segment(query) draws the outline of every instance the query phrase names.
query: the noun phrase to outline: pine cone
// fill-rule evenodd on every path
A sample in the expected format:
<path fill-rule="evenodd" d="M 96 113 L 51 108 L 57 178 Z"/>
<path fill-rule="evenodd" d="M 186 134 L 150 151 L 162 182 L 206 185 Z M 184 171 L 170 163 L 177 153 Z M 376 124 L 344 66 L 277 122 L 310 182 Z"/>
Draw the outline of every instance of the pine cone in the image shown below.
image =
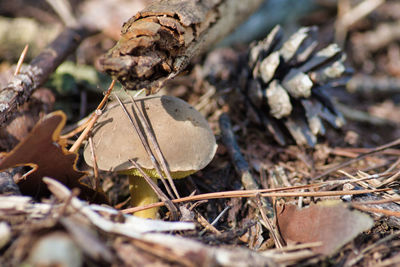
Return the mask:
<path fill-rule="evenodd" d="M 316 38 L 317 32 L 317 27 L 305 27 L 300 29 L 286 41 L 282 43 L 283 35 L 282 27 L 276 26 L 264 40 L 252 45 L 246 54 L 246 63 L 244 67 L 239 67 L 245 82 L 237 81 L 241 86 L 240 90 L 250 109 L 256 112 L 258 119 L 272 134 L 279 144 L 285 145 L 291 136 L 298 145 L 307 145 L 314 146 L 317 140 L 316 135 L 324 135 L 325 129 L 322 120 L 326 121 L 334 127 L 339 128 L 345 124 L 344 118 L 337 109 L 326 89 L 344 86 L 350 77 L 351 70 L 344 65 L 345 56 L 337 44 L 331 44 L 322 49 L 317 49 L 318 43 Z M 213 64 L 212 59 L 205 63 L 215 75 L 215 69 L 218 64 Z"/>

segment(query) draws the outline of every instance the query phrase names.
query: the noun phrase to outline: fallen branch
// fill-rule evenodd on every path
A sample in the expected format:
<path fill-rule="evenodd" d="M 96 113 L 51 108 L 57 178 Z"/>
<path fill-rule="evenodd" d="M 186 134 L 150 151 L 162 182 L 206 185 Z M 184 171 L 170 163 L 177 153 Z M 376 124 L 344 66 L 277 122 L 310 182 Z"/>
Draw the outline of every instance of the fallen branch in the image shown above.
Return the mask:
<path fill-rule="evenodd" d="M 138 89 L 147 88 L 149 93 L 156 93 L 166 79 L 174 77 L 186 68 L 192 58 L 206 50 L 229 33 L 260 5 L 261 0 L 251 0 L 247 1 L 235 0 L 161 0 L 153 3 L 130 19 L 124 24 L 119 42 L 99 61 L 102 68 L 114 78 L 119 80 L 127 89 Z"/>
<path fill-rule="evenodd" d="M 54 41 L 35 58 L 32 61 L 27 67 L 21 69 L 20 73 L 14 77 L 7 87 L 2 89 L 0 92 L 0 125 L 4 123 L 11 115 L 12 113 L 16 111 L 17 107 L 27 101 L 27 100 L 36 89 L 43 84 L 59 65 L 63 62 L 65 58 L 75 50 L 83 39 L 91 33 L 87 29 L 81 28 L 74 29 L 70 28 L 66 28 Z"/>
<path fill-rule="evenodd" d="M 260 188 L 250 172 L 250 168 L 247 162 L 244 158 L 237 143 L 236 139 L 233 132 L 230 120 L 227 114 L 223 113 L 219 119 L 219 124 L 221 131 L 222 142 L 226 148 L 234 166 L 237 174 L 240 175 L 243 187 L 247 190 L 255 190 Z"/>

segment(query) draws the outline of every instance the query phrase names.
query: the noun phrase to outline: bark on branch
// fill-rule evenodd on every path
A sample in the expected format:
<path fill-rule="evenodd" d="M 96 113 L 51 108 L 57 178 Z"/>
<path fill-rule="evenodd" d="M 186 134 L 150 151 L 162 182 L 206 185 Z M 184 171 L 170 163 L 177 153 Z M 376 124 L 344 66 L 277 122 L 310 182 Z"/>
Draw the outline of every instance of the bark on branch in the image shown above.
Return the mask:
<path fill-rule="evenodd" d="M 124 24 L 119 42 L 104 56 L 100 60 L 100 64 L 105 72 L 109 73 L 114 79 L 118 79 L 127 89 L 136 89 L 147 88 L 150 93 L 155 93 L 166 79 L 174 77 L 185 68 L 193 57 L 203 52 L 229 33 L 259 6 L 262 0 L 196 0 L 162 0 L 154 3 L 135 15 Z"/>
<path fill-rule="evenodd" d="M 12 113 L 16 111 L 17 107 L 25 102 L 30 97 L 34 90 L 43 84 L 53 72 L 64 60 L 64 59 L 76 49 L 82 40 L 90 34 L 88 30 L 81 28 L 78 29 L 66 28 L 54 41 L 35 58 L 32 61 L 27 67 L 22 68 L 19 74 L 15 76 L 8 86 L 0 91 L 0 125 L 8 119 Z"/>

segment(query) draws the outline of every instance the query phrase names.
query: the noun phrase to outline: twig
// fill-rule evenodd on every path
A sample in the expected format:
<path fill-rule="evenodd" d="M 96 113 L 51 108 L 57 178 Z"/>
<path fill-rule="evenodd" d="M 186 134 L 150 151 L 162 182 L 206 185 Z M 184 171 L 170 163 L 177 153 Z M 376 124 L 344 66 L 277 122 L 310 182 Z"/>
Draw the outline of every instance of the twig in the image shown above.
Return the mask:
<path fill-rule="evenodd" d="M 0 195 L 21 195 L 20 189 L 19 188 L 16 184 L 13 178 L 13 175 L 15 175 L 15 170 L 13 171 L 4 171 L 0 172 Z M 23 63 L 28 50 L 29 45 L 26 45 L 23 50 L 18 61 L 14 74 L 14 76 L 17 75 L 20 71 L 21 67 Z"/>
<path fill-rule="evenodd" d="M 376 205 L 389 203 L 394 202 L 398 202 L 400 201 L 400 197 L 396 197 L 394 198 L 382 199 L 378 200 L 366 201 L 360 201 L 356 202 L 356 204 L 365 205 Z"/>
<path fill-rule="evenodd" d="M 330 191 L 308 192 L 269 192 L 265 193 L 265 191 L 269 189 L 251 190 L 243 190 L 209 193 L 203 194 L 171 200 L 173 203 L 177 203 L 200 200 L 209 199 L 232 198 L 255 197 L 258 193 L 263 197 L 301 197 L 299 196 L 307 197 L 323 197 L 334 196 L 353 195 L 357 195 L 373 193 L 390 191 L 390 188 L 385 188 L 383 189 L 362 190 L 342 191 Z M 164 206 L 164 202 L 159 202 L 148 205 L 140 207 L 131 208 L 122 210 L 123 213 L 131 213 L 151 208 Z"/>
<path fill-rule="evenodd" d="M 96 110 L 93 116 L 88 124 L 85 129 L 72 146 L 70 147 L 69 152 L 76 152 L 79 148 L 82 143 L 86 138 L 90 131 L 100 115 L 102 114 L 101 110 Z"/>
<path fill-rule="evenodd" d="M 352 202 L 351 207 L 352 207 L 360 210 L 369 212 L 374 213 L 378 213 L 383 214 L 387 216 L 391 216 L 400 217 L 400 211 L 395 211 L 384 209 L 377 208 L 365 207 L 364 206 L 353 203 Z"/>
<path fill-rule="evenodd" d="M 241 178 L 242 186 L 247 190 L 252 190 L 259 189 L 259 187 L 252 175 L 251 175 L 249 166 L 242 154 L 234 136 L 230 120 L 227 114 L 223 112 L 219 119 L 219 124 L 221 132 L 222 141 L 226 148 L 234 166 L 237 173 Z"/>
<path fill-rule="evenodd" d="M 211 224 L 199 213 L 198 212 L 197 220 L 204 228 L 201 232 L 200 230 L 199 236 L 202 236 L 205 232 L 209 230 L 210 231 L 217 236 L 222 234 L 221 233 L 218 229 L 215 228 L 213 224 Z"/>
<path fill-rule="evenodd" d="M 108 89 L 105 95 L 95 111 L 85 125 L 84 124 L 85 128 L 84 130 L 69 150 L 71 152 L 76 152 L 84 140 L 86 139 L 89 132 L 92 128 L 95 123 L 102 112 L 101 110 L 105 104 L 108 99 L 108 98 L 112 91 L 115 84 L 115 80 L 113 80 Z"/>
<path fill-rule="evenodd" d="M 66 28 L 50 45 L 35 58 L 32 61 L 26 68 L 22 68 L 21 73 L 15 76 L 11 82 L 4 88 L 0 91 L 0 125 L 8 119 L 16 110 L 18 106 L 24 103 L 39 86 L 43 84 L 59 65 L 63 62 L 65 58 L 75 50 L 83 39 L 92 33 L 85 28 L 78 28 L 74 29 L 70 28 Z"/>

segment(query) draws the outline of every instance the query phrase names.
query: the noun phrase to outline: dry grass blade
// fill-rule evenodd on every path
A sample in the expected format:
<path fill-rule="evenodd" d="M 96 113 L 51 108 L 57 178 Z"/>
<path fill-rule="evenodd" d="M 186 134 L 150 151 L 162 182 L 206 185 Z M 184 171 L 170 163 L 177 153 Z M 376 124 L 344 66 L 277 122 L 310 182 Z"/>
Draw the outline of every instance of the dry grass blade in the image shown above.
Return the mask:
<path fill-rule="evenodd" d="M 159 145 L 154 135 L 154 134 L 145 118 L 142 112 L 138 106 L 137 103 L 134 98 L 130 95 L 131 100 L 134 105 L 136 113 L 145 131 L 146 135 L 149 138 L 152 145 L 157 154 L 159 160 L 163 169 L 164 173 L 167 177 L 169 183 L 177 198 L 179 198 L 180 197 L 172 178 L 167 164 Z M 160 175 L 160 177 L 164 177 L 162 176 Z"/>
<path fill-rule="evenodd" d="M 314 180 L 320 179 L 331 173 L 350 165 L 366 157 L 366 156 L 374 154 L 382 151 L 400 144 L 400 138 L 381 146 L 375 148 L 365 153 L 361 154 L 357 157 L 349 160 L 329 169 L 321 174 L 316 176 L 311 179 Z"/>
<path fill-rule="evenodd" d="M 256 199 L 256 203 L 260 211 L 262 218 L 264 221 L 270 232 L 270 233 L 274 240 L 275 244 L 277 248 L 282 248 L 283 246 L 282 238 L 281 237 L 276 227 L 267 216 L 265 211 L 262 205 L 260 194 L 257 194 Z"/>
<path fill-rule="evenodd" d="M 171 219 L 172 217 L 175 221 L 178 217 L 178 211 L 176 207 L 171 201 L 162 191 L 153 181 L 143 170 L 134 160 L 130 160 L 130 161 L 134 166 L 135 168 L 139 170 L 143 177 L 150 186 L 161 200 L 164 202 L 168 209 L 171 213 Z"/>
<path fill-rule="evenodd" d="M 364 207 L 364 206 L 353 203 L 351 206 L 354 208 L 355 208 L 362 211 L 374 213 L 378 213 L 383 214 L 387 216 L 391 216 L 400 217 L 400 212 L 396 211 L 389 210 L 377 208 Z"/>
<path fill-rule="evenodd" d="M 393 197 L 395 198 L 384 199 L 372 201 L 361 201 L 356 203 L 358 206 L 358 204 L 365 205 L 373 205 L 389 203 L 394 202 L 398 202 L 400 201 L 400 197 Z"/>
<path fill-rule="evenodd" d="M 94 178 L 95 180 L 95 190 L 97 191 L 101 190 L 99 178 L 99 174 L 97 164 L 97 160 L 94 148 L 93 141 L 92 137 L 89 137 L 89 143 L 92 155 L 93 161 Z"/>
<path fill-rule="evenodd" d="M 115 95 L 115 96 L 121 107 L 131 123 L 134 128 L 140 139 L 142 144 L 150 158 L 152 163 L 160 178 L 162 182 L 165 187 L 170 198 L 174 198 L 172 193 L 168 185 L 165 180 L 164 175 L 163 175 L 158 162 L 157 162 L 155 157 L 152 151 L 151 150 L 149 145 L 144 135 L 140 129 L 137 121 L 133 119 L 123 103 L 117 95 Z"/>

